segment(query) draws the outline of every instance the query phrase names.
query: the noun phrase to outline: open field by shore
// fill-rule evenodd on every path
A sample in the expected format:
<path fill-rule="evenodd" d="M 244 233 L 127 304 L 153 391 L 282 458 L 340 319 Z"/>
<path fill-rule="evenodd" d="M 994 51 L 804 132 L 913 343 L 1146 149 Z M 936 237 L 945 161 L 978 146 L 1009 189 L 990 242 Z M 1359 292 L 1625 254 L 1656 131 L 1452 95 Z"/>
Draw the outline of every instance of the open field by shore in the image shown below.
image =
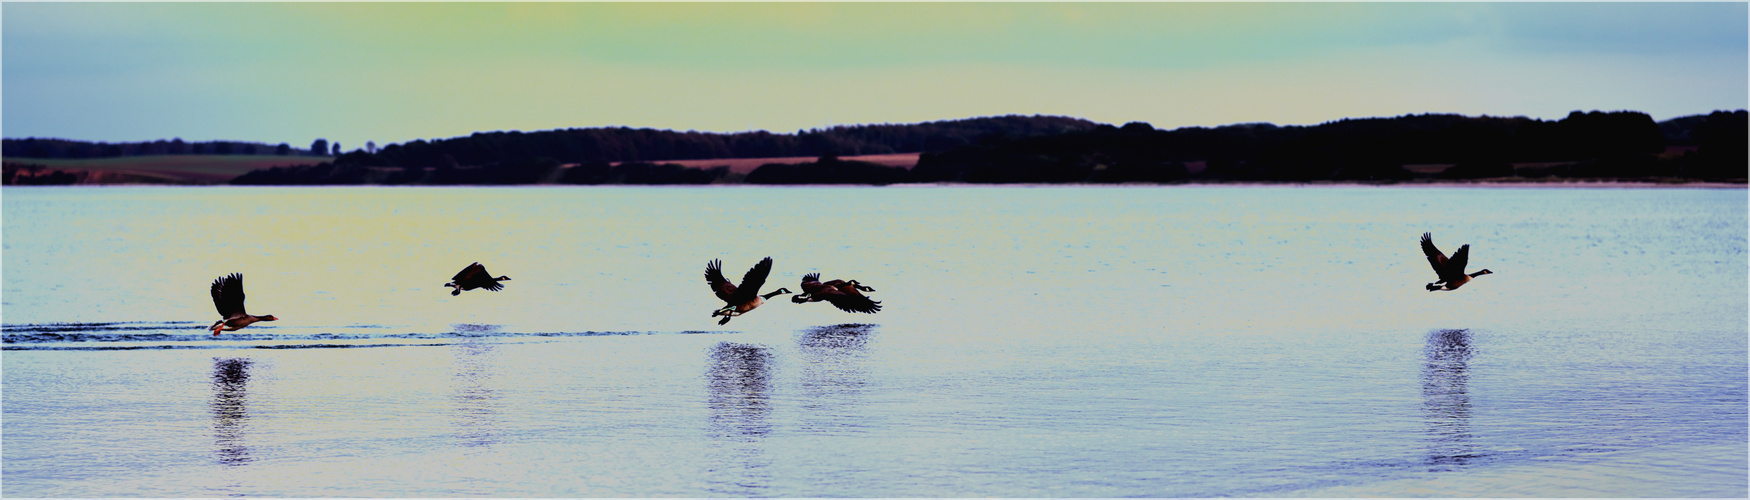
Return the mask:
<path fill-rule="evenodd" d="M 89 172 L 85 177 L 92 184 L 123 183 L 161 183 L 186 184 L 222 183 L 250 171 L 268 167 L 313 164 L 331 160 L 331 157 L 258 155 L 151 155 L 85 159 L 4 158 L 6 164 L 41 165 L 43 174 L 57 170 L 70 173 Z"/>
<path fill-rule="evenodd" d="M 820 158 L 811 156 L 798 156 L 796 157 L 739 158 L 659 161 L 653 163 L 670 164 L 678 164 L 692 168 L 710 168 L 727 166 L 732 173 L 746 174 L 765 164 L 798 164 L 814 162 Z M 911 168 L 917 165 L 920 153 L 900 153 L 896 154 L 845 156 L 841 160 L 873 163 L 891 167 Z"/>

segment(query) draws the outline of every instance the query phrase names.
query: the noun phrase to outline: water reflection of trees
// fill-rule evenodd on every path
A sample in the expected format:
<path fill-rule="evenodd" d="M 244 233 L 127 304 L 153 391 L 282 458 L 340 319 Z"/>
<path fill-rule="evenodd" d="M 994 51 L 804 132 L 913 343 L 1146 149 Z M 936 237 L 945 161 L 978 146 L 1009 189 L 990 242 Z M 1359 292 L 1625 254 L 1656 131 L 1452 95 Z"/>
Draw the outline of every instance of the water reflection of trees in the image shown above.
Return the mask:
<path fill-rule="evenodd" d="M 714 492 L 740 496 L 757 496 L 769 485 L 771 460 L 764 449 L 764 437 L 772 430 L 769 422 L 772 354 L 768 348 L 724 342 L 713 347 L 709 353 L 710 363 L 706 378 L 708 389 L 709 435 L 714 441 L 711 460 L 714 464 L 708 474 L 716 485 Z"/>
<path fill-rule="evenodd" d="M 1439 330 L 1429 334 L 1427 344 L 1424 349 L 1424 363 L 1422 371 L 1423 413 L 1428 426 L 1427 439 L 1429 450 L 1428 465 L 1435 470 L 1451 470 L 1465 466 L 1477 457 L 1470 427 L 1472 408 L 1468 392 L 1468 363 L 1473 354 L 1470 331 L 1466 330 Z"/>
<path fill-rule="evenodd" d="M 480 342 L 463 342 L 454 345 L 452 350 L 455 372 L 452 376 L 452 401 L 455 405 L 451 418 L 457 438 L 463 446 L 472 447 L 489 446 L 497 442 L 500 410 L 500 397 L 492 386 L 492 358 L 494 349 L 491 344 Z"/>
<path fill-rule="evenodd" d="M 247 385 L 251 360 L 238 358 L 215 358 L 211 384 L 215 393 L 209 405 L 213 420 L 215 458 L 225 466 L 245 465 L 253 460 L 244 439 L 249 417 L 247 410 Z"/>

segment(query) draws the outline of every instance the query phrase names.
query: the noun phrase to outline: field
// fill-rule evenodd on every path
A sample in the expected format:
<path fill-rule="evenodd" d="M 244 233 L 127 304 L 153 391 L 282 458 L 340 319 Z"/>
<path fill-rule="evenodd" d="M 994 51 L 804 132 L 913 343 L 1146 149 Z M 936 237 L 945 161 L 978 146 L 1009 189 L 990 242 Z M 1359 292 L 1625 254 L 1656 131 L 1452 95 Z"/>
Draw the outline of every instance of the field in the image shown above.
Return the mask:
<path fill-rule="evenodd" d="M 257 155 L 156 155 L 86 159 L 4 159 L 8 163 L 43 166 L 43 174 L 56 170 L 72 173 L 89 172 L 87 183 L 111 183 L 119 179 L 134 179 L 134 182 L 189 184 L 221 183 L 253 170 L 275 166 L 308 165 L 330 160 L 330 157 Z"/>
<path fill-rule="evenodd" d="M 801 157 L 741 158 L 695 160 L 675 160 L 654 162 L 663 164 L 672 163 L 694 168 L 708 168 L 727 166 L 732 173 L 746 174 L 763 165 L 772 163 L 785 164 L 798 164 L 818 161 L 818 157 Z M 850 156 L 841 157 L 842 160 L 874 163 L 892 167 L 901 167 L 909 169 L 917 164 L 919 153 L 901 153 L 897 154 Z"/>

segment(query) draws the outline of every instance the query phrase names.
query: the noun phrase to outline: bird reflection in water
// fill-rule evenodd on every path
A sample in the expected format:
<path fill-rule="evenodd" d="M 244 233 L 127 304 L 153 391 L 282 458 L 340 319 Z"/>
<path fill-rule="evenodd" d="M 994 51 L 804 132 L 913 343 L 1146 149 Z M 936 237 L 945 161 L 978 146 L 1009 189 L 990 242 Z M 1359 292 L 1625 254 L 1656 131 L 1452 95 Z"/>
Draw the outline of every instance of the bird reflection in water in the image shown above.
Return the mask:
<path fill-rule="evenodd" d="M 1432 471 L 1458 470 L 1479 458 L 1474 447 L 1470 428 L 1471 404 L 1468 392 L 1468 363 L 1473 354 L 1470 331 L 1461 329 L 1430 332 L 1424 351 L 1424 362 L 1422 373 L 1423 410 L 1428 429 L 1429 456 L 1427 462 Z"/>
<path fill-rule="evenodd" d="M 452 377 L 452 400 L 455 405 L 451 418 L 455 434 L 461 445 L 467 447 L 488 447 L 497 442 L 500 410 L 500 397 L 492 387 L 494 346 L 485 342 L 462 342 L 451 346 L 455 371 Z"/>
<path fill-rule="evenodd" d="M 816 358 L 836 358 L 850 356 L 860 356 L 866 348 L 871 333 L 875 325 L 861 324 L 841 324 L 811 328 L 803 332 L 799 344 L 804 353 Z"/>
<path fill-rule="evenodd" d="M 798 339 L 799 350 L 802 356 L 802 372 L 801 389 L 805 397 L 800 404 L 803 410 L 800 424 L 804 431 L 831 433 L 853 432 L 868 425 L 859 409 L 862 395 L 868 383 L 864 359 L 867 355 L 868 345 L 874 331 L 874 325 L 860 324 L 842 324 L 812 328 L 803 332 Z"/>
<path fill-rule="evenodd" d="M 705 378 L 708 386 L 709 434 L 716 444 L 711 447 L 711 460 L 715 465 L 708 471 L 713 493 L 735 496 L 761 496 L 771 481 L 771 460 L 765 453 L 763 440 L 772 428 L 767 419 L 771 410 L 770 403 L 772 354 L 768 348 L 724 342 L 709 349 L 710 365 Z"/>
<path fill-rule="evenodd" d="M 215 393 L 209 405 L 212 414 L 215 443 L 214 447 L 217 460 L 225 466 L 239 466 L 247 464 L 253 460 L 244 441 L 249 416 L 246 405 L 250 360 L 238 358 L 215 358 L 211 384 Z"/>
<path fill-rule="evenodd" d="M 714 347 L 710 353 L 712 362 L 708 376 L 712 427 L 721 436 L 736 435 L 750 437 L 764 436 L 771 429 L 766 419 L 769 412 L 770 370 L 771 354 L 768 348 L 724 342 Z"/>

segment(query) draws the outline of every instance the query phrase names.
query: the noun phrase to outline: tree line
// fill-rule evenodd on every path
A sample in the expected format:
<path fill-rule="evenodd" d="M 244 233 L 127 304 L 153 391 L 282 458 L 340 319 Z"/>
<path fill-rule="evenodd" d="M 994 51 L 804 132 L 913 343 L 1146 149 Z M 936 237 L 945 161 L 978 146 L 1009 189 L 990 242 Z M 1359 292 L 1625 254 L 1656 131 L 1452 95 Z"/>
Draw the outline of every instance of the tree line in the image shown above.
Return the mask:
<path fill-rule="evenodd" d="M 291 156 L 320 156 L 328 153 L 315 153 L 295 148 L 286 143 L 275 145 L 253 142 L 227 141 L 186 142 L 179 138 L 146 142 L 106 143 L 47 138 L 0 139 L 0 155 L 10 159 L 32 158 L 39 159 L 83 159 L 159 155 L 268 155 Z"/>
<path fill-rule="evenodd" d="M 420 140 L 386 146 L 375 152 L 355 151 L 336 157 L 335 164 L 353 163 L 370 166 L 416 166 L 434 168 L 444 164 L 481 165 L 549 158 L 566 164 L 675 161 L 676 160 L 882 154 L 945 150 L 963 146 L 989 134 L 1022 137 L 1058 134 L 1097 127 L 1095 122 L 1065 117 L 1012 115 L 910 124 L 889 124 L 840 126 L 782 134 L 760 131 L 732 133 L 683 132 L 642 128 L 579 128 L 533 132 L 507 131 L 473 133 L 469 136 L 430 141 Z"/>
<path fill-rule="evenodd" d="M 887 154 L 952 149 L 991 134 L 1014 136 L 1047 135 L 1094 128 L 1098 123 L 1069 117 L 1009 115 L 907 124 L 850 125 L 777 134 L 766 131 L 730 133 L 687 132 L 625 127 L 579 128 L 530 132 L 512 131 L 478 132 L 465 137 L 414 141 L 377 148 L 374 142 L 345 153 L 340 144 L 318 137 L 308 149 L 235 141 L 185 142 L 181 139 L 126 143 L 90 142 L 48 138 L 4 139 L 1 154 L 8 158 L 72 159 L 151 155 L 218 154 L 337 156 L 336 163 L 434 167 L 449 160 L 461 165 L 481 165 L 546 157 L 566 163 L 667 161 L 698 159 Z"/>
<path fill-rule="evenodd" d="M 1213 128 L 1192 127 L 1163 132 L 1141 122 L 1040 138 L 998 138 L 956 150 L 923 154 L 912 172 L 911 182 L 1174 182 L 1188 180 L 1237 181 L 1395 181 L 1419 177 L 1407 165 L 1445 165 L 1435 178 L 1458 179 L 1529 177 L 1744 179 L 1747 175 L 1745 110 L 1684 117 L 1660 124 L 1642 112 L 1573 112 L 1561 120 L 1548 121 L 1517 117 L 1472 117 L 1444 114 L 1407 115 L 1393 118 L 1346 119 L 1313 126 L 1280 127 L 1268 124 L 1244 124 Z M 1186 166 L 1196 161 L 1205 167 L 1194 176 Z M 1679 146 L 1680 154 L 1666 154 L 1669 146 Z"/>
<path fill-rule="evenodd" d="M 1252 124 L 1160 130 L 1140 121 L 1115 127 L 1067 117 L 1013 115 L 902 125 L 857 125 L 778 134 L 762 131 L 724 134 L 619 128 L 566 129 L 536 132 L 483 132 L 464 137 L 365 148 L 338 155 L 326 163 L 255 170 L 232 181 L 238 184 L 693 184 L 724 183 L 781 184 L 887 184 L 913 182 L 1020 183 L 1168 183 L 1198 181 L 1396 181 L 1417 178 L 1661 178 L 1739 180 L 1746 178 L 1747 115 L 1739 109 L 1656 122 L 1640 112 L 1574 112 L 1559 120 L 1438 114 L 1340 120 L 1311 126 Z M 816 156 L 815 163 L 764 165 L 743 176 L 722 168 L 688 168 L 665 160 Z M 923 152 L 913 169 L 842 160 L 840 156 Z M 27 139 L 7 141 L 9 158 L 15 142 L 71 143 L 76 141 Z M 311 150 L 340 149 L 319 138 Z"/>
<path fill-rule="evenodd" d="M 996 131 L 972 137 L 929 138 L 906 135 L 909 145 L 925 149 L 915 168 L 907 169 L 839 159 L 839 148 L 818 148 L 818 161 L 799 164 L 767 164 L 741 177 L 724 168 L 698 169 L 646 161 L 608 162 L 613 155 L 586 153 L 563 157 L 586 161 L 571 164 L 548 154 L 554 150 L 527 145 L 540 136 L 477 133 L 473 141 L 447 142 L 430 169 L 390 146 L 377 154 L 347 153 L 330 164 L 258 170 L 233 181 L 242 184 L 696 184 L 719 183 L 777 184 L 1012 183 L 1155 183 L 1245 181 L 1294 182 L 1327 181 L 1400 181 L 1418 178 L 1453 179 L 1571 178 L 1743 180 L 1748 169 L 1745 110 L 1684 117 L 1659 123 L 1640 112 L 1574 112 L 1559 120 L 1438 114 L 1341 120 L 1310 126 L 1250 124 L 1158 130 L 1143 122 L 1015 133 Z M 678 141 L 655 149 L 682 158 L 728 158 L 722 151 Z M 1432 164 L 1438 173 L 1419 173 L 1408 167 Z M 499 159 L 466 166 L 459 159 Z M 881 137 L 882 129 L 862 128 L 870 136 Z M 858 155 L 872 150 L 844 148 Z"/>

